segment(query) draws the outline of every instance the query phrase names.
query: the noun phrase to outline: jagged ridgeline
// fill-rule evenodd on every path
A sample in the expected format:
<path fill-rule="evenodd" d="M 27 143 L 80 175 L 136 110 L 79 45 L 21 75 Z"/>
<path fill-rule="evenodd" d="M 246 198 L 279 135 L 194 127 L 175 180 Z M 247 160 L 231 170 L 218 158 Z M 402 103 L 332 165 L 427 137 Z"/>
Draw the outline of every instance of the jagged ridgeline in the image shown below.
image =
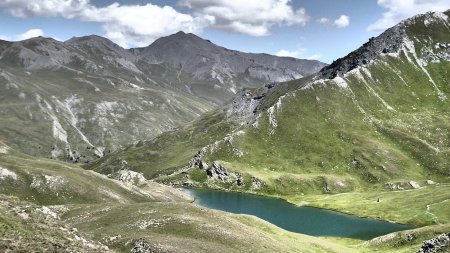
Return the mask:
<path fill-rule="evenodd" d="M 184 125 L 200 115 L 221 105 L 231 99 L 236 92 L 247 86 L 260 87 L 269 82 L 291 80 L 317 72 L 326 64 L 319 62 L 260 54 L 251 54 L 225 49 L 194 35 L 181 32 L 161 39 L 146 48 L 125 49 L 104 38 L 98 36 L 76 37 L 64 42 L 40 37 L 18 42 L 0 41 L 0 138 L 12 147 L 30 154 L 84 163 L 142 139 L 150 139 L 163 132 Z"/>
<path fill-rule="evenodd" d="M 393 188 L 413 188 L 437 181 L 445 181 L 450 174 L 450 141 L 448 133 L 450 129 L 450 20 L 448 11 L 444 13 L 429 13 L 406 20 L 365 44 L 347 56 L 334 62 L 316 75 L 268 87 L 243 91 L 231 104 L 204 116 L 185 128 L 163 134 L 151 141 L 143 142 L 107 156 L 93 164 L 90 168 L 107 174 L 120 169 L 124 160 L 129 168 L 143 173 L 146 177 L 169 183 L 228 188 L 239 190 L 254 190 L 270 194 L 295 195 L 306 193 L 333 193 L 367 189 L 374 186 Z"/>

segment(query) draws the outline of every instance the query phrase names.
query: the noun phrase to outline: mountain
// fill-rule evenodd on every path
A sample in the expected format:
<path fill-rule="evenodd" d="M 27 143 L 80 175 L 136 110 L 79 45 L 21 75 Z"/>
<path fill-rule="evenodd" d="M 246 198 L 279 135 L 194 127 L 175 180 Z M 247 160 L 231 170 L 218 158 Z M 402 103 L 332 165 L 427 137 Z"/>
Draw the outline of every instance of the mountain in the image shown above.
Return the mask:
<path fill-rule="evenodd" d="M 308 60 L 303 60 L 287 57 L 278 57 L 266 54 L 258 54 L 244 53 L 220 47 L 207 40 L 204 40 L 193 34 L 186 34 L 183 32 L 179 32 L 170 36 L 161 38 L 157 40 L 152 44 L 145 48 L 131 49 L 139 58 L 152 64 L 158 64 L 165 63 L 176 69 L 191 74 L 197 79 L 217 83 L 218 87 L 228 86 L 230 91 L 235 93 L 243 87 L 258 87 L 254 84 L 256 80 L 266 80 L 266 82 L 278 82 L 296 79 L 306 76 L 319 71 L 325 65 L 321 62 Z"/>
<path fill-rule="evenodd" d="M 149 139 L 165 131 L 184 125 L 200 115 L 219 106 L 232 97 L 234 92 L 247 86 L 260 87 L 269 82 L 290 79 L 316 72 L 325 64 L 318 62 L 268 56 L 254 55 L 265 59 L 255 62 L 250 58 L 253 54 L 246 54 L 221 48 L 194 35 L 178 33 L 172 36 L 162 38 L 146 48 L 136 49 L 125 49 L 105 38 L 97 36 L 76 37 L 64 42 L 48 38 L 39 37 L 17 42 L 0 41 L 0 137 L 9 145 L 28 154 L 75 162 L 87 163 L 110 152 L 143 139 Z M 274 74 L 269 76 L 255 75 L 254 68 L 269 69 Z M 173 60 L 176 55 L 180 56 L 179 64 Z M 189 56 L 189 64 L 181 55 Z M 186 64 L 191 66 L 194 62 L 198 64 L 186 69 Z M 225 71 L 229 79 L 223 79 Z M 177 44 L 185 46 L 177 48 Z"/>
<path fill-rule="evenodd" d="M 358 215 L 411 224 L 448 226 L 450 219 L 448 211 L 450 164 L 450 99 L 450 11 L 422 14 L 406 20 L 366 43 L 357 50 L 325 67 L 315 75 L 263 88 L 245 90 L 231 103 L 200 118 L 185 128 L 165 133 L 152 140 L 139 143 L 109 155 L 91 164 L 89 168 L 102 173 L 111 173 L 117 170 L 121 161 L 127 161 L 128 169 L 144 173 L 147 178 L 168 184 L 225 189 L 281 197 L 297 204 L 328 208 Z M 405 245 L 411 245 L 417 241 L 402 240 Z"/>

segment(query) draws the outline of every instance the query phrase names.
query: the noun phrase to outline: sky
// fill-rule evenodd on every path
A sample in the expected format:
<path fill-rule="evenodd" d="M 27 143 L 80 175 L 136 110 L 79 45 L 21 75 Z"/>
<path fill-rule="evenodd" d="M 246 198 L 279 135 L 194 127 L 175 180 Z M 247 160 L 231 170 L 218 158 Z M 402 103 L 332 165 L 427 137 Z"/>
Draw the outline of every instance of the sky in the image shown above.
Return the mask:
<path fill-rule="evenodd" d="M 106 37 L 125 48 L 149 46 L 156 39 L 181 31 L 194 33 L 221 46 L 245 52 L 264 53 L 308 59 L 315 59 L 328 63 L 353 51 L 369 39 L 406 18 L 429 11 L 444 11 L 450 8 L 450 0 L 238 0 L 30 0 L 0 0 L 0 39 L 12 41 L 22 40 L 38 36 L 52 37 L 62 42 L 73 37 L 95 34 Z"/>

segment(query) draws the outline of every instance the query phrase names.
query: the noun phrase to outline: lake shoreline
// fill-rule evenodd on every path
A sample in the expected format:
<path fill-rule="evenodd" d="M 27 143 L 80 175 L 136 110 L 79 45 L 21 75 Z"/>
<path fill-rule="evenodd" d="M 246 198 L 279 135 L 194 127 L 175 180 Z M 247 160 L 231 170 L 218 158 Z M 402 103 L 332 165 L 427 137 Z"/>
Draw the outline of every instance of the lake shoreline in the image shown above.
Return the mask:
<path fill-rule="evenodd" d="M 183 188 L 183 191 L 195 198 L 194 204 L 207 208 L 219 210 L 231 213 L 251 215 L 255 216 L 291 232 L 320 237 L 333 237 L 350 238 L 364 240 L 369 240 L 387 234 L 394 232 L 415 229 L 418 227 L 389 221 L 359 216 L 324 208 L 320 208 L 312 206 L 300 206 L 281 198 L 275 198 L 270 196 L 234 191 L 224 191 L 216 189 L 194 188 Z M 287 218 L 279 217 L 281 213 Z"/>
<path fill-rule="evenodd" d="M 233 190 L 222 188 L 216 188 L 194 187 L 179 187 L 182 191 L 191 189 L 194 190 L 206 190 L 210 191 L 229 192 L 235 193 L 246 194 L 260 197 L 264 197 L 271 198 L 283 201 L 297 207 L 308 207 L 315 208 L 323 210 L 336 212 L 341 214 L 355 216 L 359 218 L 367 219 L 371 219 L 379 221 L 408 226 L 413 226 L 412 230 L 413 229 L 423 227 L 429 225 L 420 225 L 412 223 L 406 223 L 394 221 L 393 220 L 383 219 L 378 217 L 365 215 L 361 215 L 357 213 L 347 211 L 340 209 L 329 208 L 325 208 L 321 206 L 313 205 L 300 205 L 293 201 L 289 198 L 285 198 L 279 195 L 270 195 L 262 193 L 258 193 L 253 191 L 241 191 Z M 190 195 L 195 199 L 190 203 L 195 203 L 197 197 Z M 332 196 L 335 194 L 322 194 Z"/>

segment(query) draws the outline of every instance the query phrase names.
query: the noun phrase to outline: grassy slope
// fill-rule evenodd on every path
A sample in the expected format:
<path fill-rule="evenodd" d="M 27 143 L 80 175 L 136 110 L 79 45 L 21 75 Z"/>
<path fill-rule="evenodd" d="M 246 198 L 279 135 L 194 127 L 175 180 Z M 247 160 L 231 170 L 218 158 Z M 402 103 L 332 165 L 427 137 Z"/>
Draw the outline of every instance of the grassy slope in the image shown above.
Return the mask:
<path fill-rule="evenodd" d="M 117 182 L 91 171 L 86 171 L 76 166 L 45 159 L 40 159 L 19 153 L 0 142 L 0 238 L 0 250 L 17 252 L 36 251 L 48 251 L 101 252 L 105 251 L 130 252 L 138 242 L 153 250 L 160 252 L 245 252 L 293 252 L 300 248 L 302 252 L 349 252 L 348 248 L 320 239 L 288 232 L 250 216 L 234 215 L 206 209 L 187 203 L 191 199 L 175 189 L 149 182 L 146 186 L 139 188 Z"/>
<path fill-rule="evenodd" d="M 223 212 L 210 210 L 197 207 L 191 204 L 175 203 L 144 203 L 124 206 L 120 205 L 92 205 L 77 207 L 63 215 L 62 219 L 83 231 L 89 232 L 97 240 L 120 252 L 129 252 L 138 239 L 152 249 L 158 252 L 304 252 L 351 252 L 348 248 L 320 239 L 284 231 L 268 223 L 250 216 L 234 215 Z"/>
<path fill-rule="evenodd" d="M 86 239 L 81 234 L 55 219 L 48 219 L 42 212 L 43 209 L 28 202 L 21 202 L 14 198 L 5 196 L 0 194 L 0 251 L 5 252 L 103 252 L 108 252 L 103 245 Z"/>
<path fill-rule="evenodd" d="M 325 238 L 329 241 L 340 244 L 364 253 L 375 252 L 382 252 L 389 253 L 393 252 L 398 253 L 404 253 L 417 252 L 421 247 L 424 241 L 436 237 L 441 234 L 449 232 L 450 224 L 444 224 L 442 225 L 437 225 L 424 227 L 412 230 L 403 231 L 385 235 L 366 242 L 358 240 L 343 238 Z M 443 252 L 448 252 L 444 250 Z"/>
<path fill-rule="evenodd" d="M 358 214 L 362 216 L 366 216 L 408 224 L 426 225 L 450 223 L 450 214 L 448 211 L 450 207 L 449 194 L 450 184 L 441 184 L 439 185 L 428 186 L 418 189 L 405 190 L 397 191 L 380 191 L 352 192 L 339 194 L 325 195 L 314 195 L 296 196 L 289 199 L 290 202 L 300 205 L 312 206 Z M 408 207 L 406 208 L 397 208 L 399 207 Z"/>
<path fill-rule="evenodd" d="M 67 204 L 74 203 L 81 204 L 88 203 L 111 202 L 130 203 L 152 201 L 164 201 L 168 200 L 177 201 L 189 201 L 189 197 L 182 194 L 178 191 L 168 187 L 152 183 L 147 186 L 142 188 L 126 185 L 91 171 L 87 171 L 77 166 L 51 160 L 33 157 L 18 152 L 8 148 L 0 142 L 0 148 L 6 149 L 6 154 L 0 153 L 0 168 L 4 171 L 15 174 L 15 178 L 10 176 L 4 176 L 0 178 L 0 192 L 4 194 L 15 196 L 21 199 L 44 205 Z"/>

